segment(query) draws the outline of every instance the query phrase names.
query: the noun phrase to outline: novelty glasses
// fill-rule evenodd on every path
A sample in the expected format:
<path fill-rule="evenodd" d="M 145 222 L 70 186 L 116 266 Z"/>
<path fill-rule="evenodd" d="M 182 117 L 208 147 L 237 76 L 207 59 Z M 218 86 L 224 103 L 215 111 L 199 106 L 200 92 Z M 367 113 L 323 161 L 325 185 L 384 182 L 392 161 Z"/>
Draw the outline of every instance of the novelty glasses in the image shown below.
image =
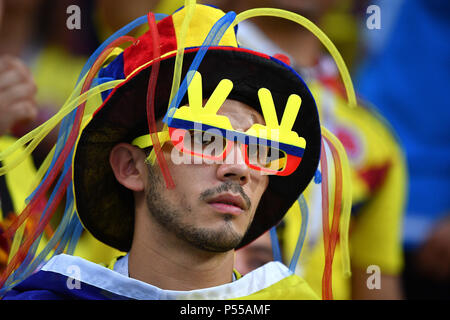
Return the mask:
<path fill-rule="evenodd" d="M 183 106 L 175 110 L 173 114 L 167 118 L 167 129 L 157 133 L 161 144 L 171 141 L 174 147 L 181 152 L 202 159 L 207 163 L 226 163 L 231 160 L 234 164 L 234 157 L 229 156 L 233 150 L 240 151 L 247 166 L 264 174 L 272 175 L 287 176 L 296 170 L 301 161 L 306 144 L 305 139 L 291 130 L 300 108 L 301 98 L 293 93 L 288 99 L 281 123 L 279 125 L 274 103 L 270 91 L 262 87 L 258 92 L 258 96 L 266 125 L 254 124 L 245 132 L 234 130 L 228 117 L 216 114 L 227 98 L 232 89 L 233 85 L 230 80 L 224 79 L 220 82 L 204 106 L 202 96 L 202 82 L 200 73 L 195 72 L 188 90 L 189 106 Z M 149 133 L 133 140 L 132 144 L 142 148 L 152 147 L 152 140 Z"/>

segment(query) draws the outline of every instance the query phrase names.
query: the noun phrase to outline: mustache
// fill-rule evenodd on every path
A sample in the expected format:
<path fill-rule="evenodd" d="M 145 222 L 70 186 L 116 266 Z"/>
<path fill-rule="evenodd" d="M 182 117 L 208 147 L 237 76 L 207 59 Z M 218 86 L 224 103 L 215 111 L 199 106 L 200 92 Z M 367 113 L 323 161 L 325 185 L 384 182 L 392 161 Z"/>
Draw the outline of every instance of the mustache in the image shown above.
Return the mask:
<path fill-rule="evenodd" d="M 243 189 L 238 183 L 230 181 L 227 181 L 220 185 L 220 186 L 203 191 L 200 195 L 200 200 L 207 200 L 216 195 L 225 192 L 239 193 L 242 197 L 246 204 L 248 209 L 252 208 L 251 207 L 251 201 L 250 199 L 244 191 Z"/>

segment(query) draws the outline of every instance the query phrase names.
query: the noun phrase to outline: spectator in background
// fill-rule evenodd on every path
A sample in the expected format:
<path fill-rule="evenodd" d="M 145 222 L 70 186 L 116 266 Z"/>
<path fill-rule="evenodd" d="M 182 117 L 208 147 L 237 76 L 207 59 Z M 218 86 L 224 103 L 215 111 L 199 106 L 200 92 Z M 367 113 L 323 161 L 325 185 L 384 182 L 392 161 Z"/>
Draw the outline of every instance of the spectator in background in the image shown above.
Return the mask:
<path fill-rule="evenodd" d="M 37 107 L 37 115 L 32 121 L 16 124 L 12 129 L 13 134 L 18 137 L 38 126 L 56 113 L 75 86 L 77 76 L 81 70 L 87 55 L 97 43 L 89 34 L 88 15 L 81 15 L 83 28 L 79 30 L 69 30 L 66 25 L 67 14 L 65 9 L 71 4 L 82 5 L 86 2 L 82 0 L 70 1 L 66 0 L 58 1 L 45 0 L 29 1 L 4 0 L 5 15 L 0 32 L 0 56 L 8 55 L 20 59 L 30 70 L 37 89 L 35 96 Z M 40 145 L 33 154 L 34 161 L 38 167 L 44 160 L 57 137 L 57 128 Z"/>
<path fill-rule="evenodd" d="M 360 69 L 357 84 L 360 93 L 366 98 L 374 102 L 380 111 L 393 125 L 406 152 L 410 182 L 404 229 L 405 269 L 403 280 L 406 297 L 410 299 L 440 298 L 448 299 L 450 295 L 450 129 L 448 122 L 450 115 L 449 91 L 450 33 L 450 2 L 437 0 L 425 1 L 376 1 L 381 10 L 381 29 L 366 31 L 366 39 L 370 55 Z M 384 24 L 383 16 L 392 15 L 393 9 L 397 10 L 392 23 Z M 376 48 L 372 44 L 379 44 Z"/>
<path fill-rule="evenodd" d="M 21 59 L 9 55 L 0 55 L 0 152 L 6 149 L 13 144 L 16 140 L 11 134 L 13 127 L 19 123 L 26 123 L 34 120 L 37 114 L 37 105 L 35 101 L 36 87 L 32 75 Z M 35 169 L 31 157 L 28 157 L 23 163 L 4 176 L 0 176 L 0 232 L 6 229 L 14 219 L 16 213 L 21 211 L 26 198 L 31 190 L 31 186 L 32 178 L 35 174 Z M 0 272 L 6 266 L 11 243 L 0 237 Z M 4 1 L 0 0 L 0 33 L 3 25 L 3 17 Z M 9 164 L 9 161 L 0 161 L 0 166 Z"/>
<path fill-rule="evenodd" d="M 350 109 L 343 94 L 337 69 L 330 56 L 324 54 L 320 41 L 310 32 L 299 27 L 294 23 L 275 18 L 264 17 L 245 21 L 239 24 L 238 39 L 242 46 L 259 50 L 272 55 L 278 53 L 288 56 L 291 64 L 302 76 L 308 84 L 315 98 L 323 125 L 338 137 L 347 151 L 352 168 L 353 199 L 352 220 L 350 239 L 351 243 L 352 280 L 345 279 L 340 268 L 339 254 L 336 254 L 333 275 L 333 288 L 336 299 L 399 299 L 403 297 L 401 289 L 400 278 L 403 262 L 401 243 L 401 229 L 405 197 L 405 166 L 402 152 L 388 124 L 363 100 L 356 109 Z M 306 192 L 306 200 L 310 208 L 309 234 L 301 257 L 303 268 L 296 270 L 309 281 L 319 295 L 322 289 L 322 274 L 324 257 L 322 240 L 317 226 L 321 226 L 320 199 L 316 195 L 316 189 L 313 182 Z M 275 7 L 299 13 L 320 25 L 322 19 L 337 5 L 333 0 L 312 1 L 231 1 L 217 1 L 231 10 L 239 12 L 255 7 Z M 291 209 L 287 216 L 283 240 L 285 259 L 291 257 L 300 224 L 296 216 L 299 207 Z M 367 268 L 371 265 L 378 265 L 381 270 L 381 290 L 370 290 L 367 286 Z M 240 259 L 240 254 L 245 252 L 246 248 L 237 252 L 236 260 Z M 350 25 L 356 26 L 355 21 L 350 21 Z M 347 28 L 340 23 L 339 28 Z"/>
<path fill-rule="evenodd" d="M 0 77 L 3 84 L 8 84 L 8 91 L 3 90 L 0 94 L 19 93 L 26 98 L 17 99 L 21 105 L 12 104 L 9 98 L 0 97 L 0 109 L 2 116 L 0 121 L 1 133 L 9 132 L 9 136 L 2 136 L 0 143 L 3 150 L 24 134 L 42 124 L 58 111 L 74 88 L 79 74 L 89 53 L 93 51 L 98 42 L 93 31 L 93 24 L 90 19 L 91 9 L 90 1 L 78 0 L 74 1 L 68 0 L 56 1 L 50 0 L 28 1 L 1 0 L 4 6 L 4 17 L 0 29 L 0 60 L 4 68 L 9 67 L 9 71 L 2 73 Z M 35 168 L 41 165 L 57 139 L 58 127 L 56 127 L 39 145 L 30 158 L 34 164 L 27 162 L 27 167 L 16 170 L 22 175 L 16 175 L 13 180 L 11 172 L 6 177 L 6 185 L 3 198 L 12 198 L 16 203 L 12 210 L 4 207 L 5 217 L 10 211 L 20 215 L 24 207 L 24 200 L 32 193 L 29 189 L 35 175 Z M 98 242 L 86 232 L 82 238 L 82 244 L 76 253 L 87 258 L 97 257 L 100 261 L 109 261 L 117 252 Z M 67 7 L 74 4 L 81 8 L 81 29 L 68 30 L 66 23 L 68 18 Z M 3 224 L 2 228 L 6 229 L 14 217 L 10 216 Z M 57 226 L 60 216 L 56 215 L 52 221 L 53 226 Z M 8 246 L 2 249 L 7 257 L 11 248 Z M 43 243 L 49 238 L 43 237 Z M 82 249 L 89 247 L 89 250 Z"/>

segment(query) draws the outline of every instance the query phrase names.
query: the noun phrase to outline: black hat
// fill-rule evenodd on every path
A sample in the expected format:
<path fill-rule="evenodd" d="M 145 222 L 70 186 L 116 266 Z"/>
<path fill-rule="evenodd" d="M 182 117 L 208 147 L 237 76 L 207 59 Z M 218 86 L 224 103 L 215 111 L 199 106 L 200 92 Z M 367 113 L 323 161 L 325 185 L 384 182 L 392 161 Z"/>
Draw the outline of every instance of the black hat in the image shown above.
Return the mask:
<path fill-rule="evenodd" d="M 135 138 L 148 133 L 146 102 L 149 77 L 154 64 L 152 48 L 154 39 L 150 31 L 143 35 L 131 46 L 126 49 L 98 74 L 101 79 L 126 79 L 105 96 L 104 101 L 81 131 L 75 150 L 73 169 L 73 182 L 76 208 L 83 226 L 102 242 L 122 251 L 129 251 L 133 237 L 135 208 L 132 192 L 117 182 L 109 163 L 110 150 L 117 144 L 123 142 L 130 143 Z M 238 47 L 234 30 L 228 29 L 218 46 L 209 47 L 197 70 L 202 76 L 204 97 L 209 95 L 223 78 L 229 79 L 235 84 L 228 98 L 240 101 L 254 108 L 261 113 L 257 92 L 262 87 L 271 91 L 279 119 L 283 114 L 288 97 L 295 93 L 302 98 L 302 106 L 292 129 L 307 141 L 301 163 L 290 176 L 269 176 L 269 184 L 258 205 L 253 222 L 238 248 L 249 243 L 278 223 L 304 190 L 315 174 L 320 157 L 321 135 L 318 112 L 313 98 L 305 83 L 295 71 L 280 60 L 261 53 Z M 161 118 L 165 115 L 169 101 L 176 58 L 177 38 L 185 13 L 183 8 L 158 22 L 157 27 L 160 42 L 161 56 L 154 100 L 156 119 Z M 223 12 L 210 6 L 196 5 L 195 13 L 190 23 L 184 51 L 181 80 L 185 77 L 207 33 L 215 22 L 224 16 Z"/>

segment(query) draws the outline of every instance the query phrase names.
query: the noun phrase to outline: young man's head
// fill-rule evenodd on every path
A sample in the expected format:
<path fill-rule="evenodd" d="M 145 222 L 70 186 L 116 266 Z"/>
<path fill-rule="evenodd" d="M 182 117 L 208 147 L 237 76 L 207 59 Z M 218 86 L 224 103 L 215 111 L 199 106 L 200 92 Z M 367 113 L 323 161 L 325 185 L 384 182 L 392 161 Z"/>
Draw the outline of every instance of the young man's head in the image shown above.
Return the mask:
<path fill-rule="evenodd" d="M 75 148 L 73 176 L 77 211 L 84 226 L 99 240 L 122 251 L 129 251 L 133 242 L 144 238 L 150 233 L 158 233 L 175 243 L 181 240 L 204 250 L 223 252 L 244 246 L 279 222 L 307 185 L 316 172 L 320 153 L 321 135 L 318 113 L 312 95 L 299 75 L 282 61 L 264 54 L 239 47 L 236 38 L 236 28 L 229 27 L 218 42 L 213 35 L 232 22 L 233 16 L 210 6 L 197 5 L 184 40 L 183 64 L 180 70 L 180 87 L 171 91 L 178 59 L 176 55 L 187 11 L 186 7 L 165 18 L 117 56 L 99 72 L 99 83 L 116 79 L 124 80 L 111 92 L 103 93 L 103 103 L 84 126 Z M 148 105 L 153 100 L 154 119 L 162 149 L 155 148 L 157 162 L 150 164 L 146 161 L 149 149 L 152 144 Z M 212 154 L 200 153 L 200 164 L 196 145 L 198 126 L 216 141 L 222 141 Z M 159 47 L 161 60 L 154 60 L 154 53 Z M 180 161 L 187 155 L 192 156 L 192 162 Z M 260 160 L 260 147 L 268 152 Z M 278 161 L 268 161 L 275 155 L 279 155 Z M 168 177 L 173 180 L 173 187 L 168 186 Z M 160 162 L 163 154 L 165 166 Z"/>

